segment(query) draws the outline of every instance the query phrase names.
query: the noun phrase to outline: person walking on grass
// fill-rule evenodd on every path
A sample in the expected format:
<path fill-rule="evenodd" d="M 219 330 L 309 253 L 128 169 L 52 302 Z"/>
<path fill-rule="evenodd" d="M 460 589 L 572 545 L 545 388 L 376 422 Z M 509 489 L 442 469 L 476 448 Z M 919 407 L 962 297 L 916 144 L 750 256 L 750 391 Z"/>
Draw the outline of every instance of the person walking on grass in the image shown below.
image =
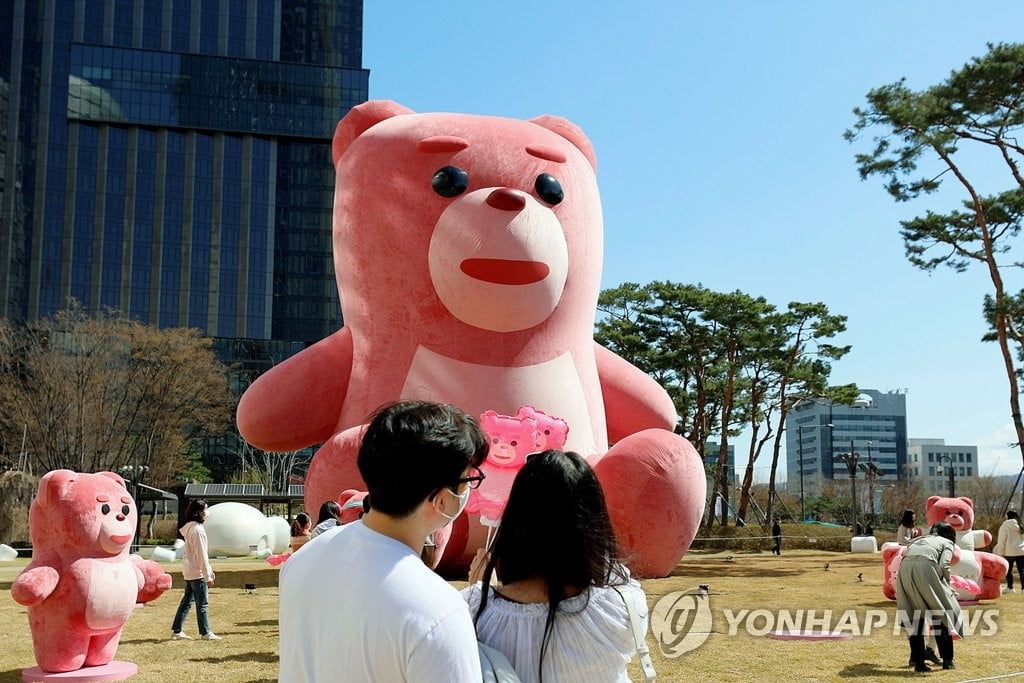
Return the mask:
<path fill-rule="evenodd" d="M 193 499 L 188 505 L 185 516 L 186 524 L 179 530 L 185 542 L 183 560 L 183 577 L 185 581 L 185 591 L 174 618 L 172 626 L 172 640 L 192 639 L 183 630 L 183 624 L 193 602 L 195 603 L 198 628 L 201 640 L 222 640 L 210 629 L 208 617 L 208 588 L 215 582 L 215 574 L 209 561 L 207 534 L 203 524 L 206 518 L 207 504 L 204 499 Z"/>
<path fill-rule="evenodd" d="M 950 583 L 950 567 L 959 560 L 959 553 L 955 543 L 956 533 L 952 526 L 944 522 L 938 522 L 932 527 L 929 535 L 910 543 L 900 563 L 896 582 L 897 618 L 908 634 L 911 657 L 915 671 L 926 672 L 931 670 L 926 662 L 924 639 L 926 630 L 930 629 L 934 637 L 943 669 L 954 669 L 953 637 L 962 633 L 962 615 L 955 592 Z"/>
<path fill-rule="evenodd" d="M 774 546 L 772 550 L 773 554 L 779 556 L 781 555 L 782 539 L 782 530 L 779 518 L 773 519 L 772 534 L 774 541 Z"/>
<path fill-rule="evenodd" d="M 1006 519 L 999 528 L 994 552 L 1004 557 L 1010 565 L 1006 576 L 1008 592 L 1015 592 L 1013 572 L 1016 566 L 1022 589 L 1024 591 L 1024 526 L 1021 522 L 1018 512 L 1014 510 L 1007 510 Z"/>

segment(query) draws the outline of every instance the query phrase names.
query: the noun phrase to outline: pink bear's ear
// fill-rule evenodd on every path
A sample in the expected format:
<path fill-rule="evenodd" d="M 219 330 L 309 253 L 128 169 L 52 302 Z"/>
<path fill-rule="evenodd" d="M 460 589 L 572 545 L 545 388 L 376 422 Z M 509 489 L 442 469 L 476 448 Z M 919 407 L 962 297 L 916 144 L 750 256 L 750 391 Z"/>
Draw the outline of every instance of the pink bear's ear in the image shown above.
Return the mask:
<path fill-rule="evenodd" d="M 580 150 L 588 161 L 595 172 L 597 171 L 596 155 L 590 141 L 578 126 L 564 118 L 551 115 L 543 115 L 529 120 L 531 122 L 547 129 L 565 138 Z"/>
<path fill-rule="evenodd" d="M 96 475 L 107 477 L 114 480 L 123 489 L 127 490 L 126 484 L 123 478 L 119 475 L 113 472 L 104 471 L 102 472 L 97 472 Z"/>
<path fill-rule="evenodd" d="M 973 509 L 974 505 L 972 499 L 965 497 L 959 497 L 958 500 L 962 501 L 968 506 Z"/>
<path fill-rule="evenodd" d="M 941 496 L 932 496 L 927 499 L 926 504 L 926 511 L 931 509 L 937 501 L 941 500 Z"/>
<path fill-rule="evenodd" d="M 43 476 L 40 481 L 36 501 L 41 506 L 47 506 L 53 504 L 61 499 L 69 486 L 76 479 L 77 475 L 74 471 L 65 469 L 51 471 Z"/>
<path fill-rule="evenodd" d="M 372 126 L 386 119 L 399 115 L 415 113 L 410 109 L 390 100 L 371 100 L 354 107 L 343 117 L 337 126 L 332 145 L 332 157 L 335 165 L 350 144 Z"/>

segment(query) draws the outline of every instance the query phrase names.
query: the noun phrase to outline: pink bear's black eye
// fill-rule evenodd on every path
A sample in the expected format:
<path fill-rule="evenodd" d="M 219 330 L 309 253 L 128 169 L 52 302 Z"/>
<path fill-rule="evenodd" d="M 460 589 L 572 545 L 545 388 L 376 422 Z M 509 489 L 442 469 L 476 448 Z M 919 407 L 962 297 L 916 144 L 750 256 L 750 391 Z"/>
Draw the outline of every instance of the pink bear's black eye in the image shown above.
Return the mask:
<path fill-rule="evenodd" d="M 128 505 L 124 505 L 121 509 L 122 514 L 126 516 L 130 513 L 130 508 Z"/>
<path fill-rule="evenodd" d="M 452 166 L 447 166 L 438 170 L 434 175 L 431 182 L 433 190 L 439 195 L 443 197 L 455 197 L 462 193 L 468 188 L 469 180 L 468 175 L 463 169 Z"/>
<path fill-rule="evenodd" d="M 109 513 L 111 509 L 109 505 L 104 503 L 101 507 L 101 513 L 104 515 L 109 514 Z"/>
<path fill-rule="evenodd" d="M 512 447 L 516 447 L 517 445 L 517 441 L 514 440 L 510 442 L 510 444 Z"/>
<path fill-rule="evenodd" d="M 550 431 L 549 429 L 545 429 L 544 432 L 545 436 L 550 435 Z"/>
<path fill-rule="evenodd" d="M 535 183 L 535 188 L 539 197 L 549 204 L 556 205 L 563 201 L 564 197 L 563 189 L 559 181 L 554 176 L 544 173 L 537 176 Z"/>

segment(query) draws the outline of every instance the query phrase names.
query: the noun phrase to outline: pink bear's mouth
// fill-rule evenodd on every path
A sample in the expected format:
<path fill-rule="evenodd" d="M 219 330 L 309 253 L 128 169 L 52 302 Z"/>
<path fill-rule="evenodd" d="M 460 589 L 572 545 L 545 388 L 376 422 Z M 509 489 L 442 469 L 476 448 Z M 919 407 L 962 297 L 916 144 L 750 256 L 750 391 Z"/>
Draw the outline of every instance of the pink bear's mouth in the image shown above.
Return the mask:
<path fill-rule="evenodd" d="M 475 279 L 496 284 L 513 285 L 523 285 L 538 282 L 547 277 L 550 271 L 549 267 L 543 262 L 499 259 L 482 259 L 474 258 L 461 261 L 460 268 L 464 274 Z"/>
<path fill-rule="evenodd" d="M 112 535 L 110 538 L 114 543 L 119 544 L 124 544 L 130 541 L 132 537 L 131 535 Z"/>

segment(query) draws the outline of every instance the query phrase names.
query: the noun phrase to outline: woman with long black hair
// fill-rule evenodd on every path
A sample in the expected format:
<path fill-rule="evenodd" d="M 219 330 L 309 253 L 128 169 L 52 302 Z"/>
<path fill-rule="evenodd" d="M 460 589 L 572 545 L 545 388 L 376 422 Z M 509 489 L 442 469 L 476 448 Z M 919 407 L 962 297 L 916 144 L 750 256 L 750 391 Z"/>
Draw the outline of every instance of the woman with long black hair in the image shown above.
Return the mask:
<path fill-rule="evenodd" d="M 469 575 L 474 584 L 462 591 L 474 615 L 479 640 L 506 655 L 523 681 L 628 681 L 626 666 L 637 648 L 626 600 L 646 633 L 648 611 L 644 592 L 618 558 L 617 544 L 600 484 L 590 466 L 576 453 L 550 450 L 529 456 L 514 482 L 490 554 L 479 553 Z M 496 574 L 502 585 L 491 587 L 491 577 Z"/>

